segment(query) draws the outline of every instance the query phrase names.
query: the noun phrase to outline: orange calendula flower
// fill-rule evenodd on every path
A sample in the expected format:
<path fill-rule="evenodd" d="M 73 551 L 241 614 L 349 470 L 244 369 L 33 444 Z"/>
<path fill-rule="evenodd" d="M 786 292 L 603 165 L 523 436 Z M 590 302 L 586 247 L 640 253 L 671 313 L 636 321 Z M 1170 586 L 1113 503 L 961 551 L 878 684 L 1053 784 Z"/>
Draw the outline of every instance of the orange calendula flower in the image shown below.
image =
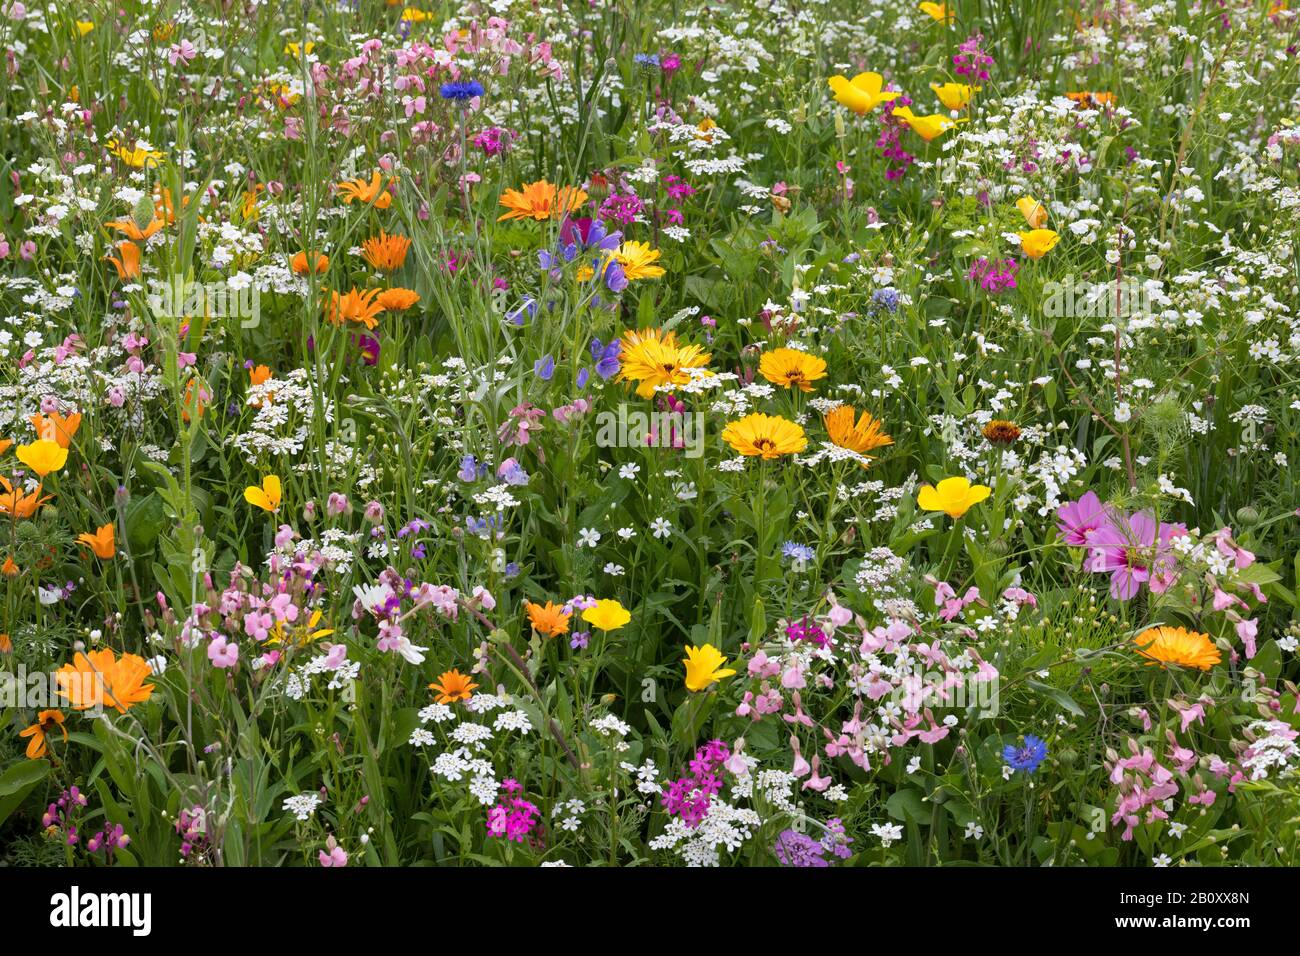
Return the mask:
<path fill-rule="evenodd" d="M 712 357 L 696 345 L 679 345 L 674 332 L 651 328 L 638 331 L 626 331 L 622 337 L 620 354 L 621 366 L 616 381 L 633 381 L 639 383 L 636 392 L 641 398 L 652 398 L 659 386 L 684 385 L 691 380 L 690 369 L 703 368 Z"/>
<path fill-rule="evenodd" d="M 889 103 L 903 94 L 899 91 L 883 92 L 883 77 L 877 72 L 863 72 L 855 76 L 850 80 L 840 74 L 828 79 L 828 83 L 837 102 L 859 115 L 864 115 L 873 110 L 882 103 Z"/>
<path fill-rule="evenodd" d="M 383 188 L 381 173 L 375 170 L 369 183 L 360 178 L 336 184 L 336 190 L 346 205 L 358 200 L 381 210 L 389 208 L 393 198 L 391 192 Z"/>
<path fill-rule="evenodd" d="M 113 265 L 119 277 L 122 281 L 137 279 L 141 274 L 141 250 L 136 244 L 130 241 L 124 240 L 117 243 L 118 256 L 105 256 L 104 259 Z"/>
<path fill-rule="evenodd" d="M 420 295 L 415 291 L 400 287 L 394 287 L 385 290 L 379 294 L 375 301 L 383 311 L 403 312 L 409 309 L 420 301 Z"/>
<path fill-rule="evenodd" d="M 826 362 L 818 357 L 796 349 L 781 347 L 766 352 L 760 357 L 759 371 L 768 381 L 788 388 L 797 387 L 804 392 L 810 392 L 814 390 L 811 383 L 826 376 Z"/>
<path fill-rule="evenodd" d="M 17 519 L 29 519 L 40 506 L 51 500 L 52 496 L 40 497 L 42 489 L 39 485 L 33 493 L 23 493 L 21 489 L 15 489 L 7 478 L 0 476 L 0 488 L 4 489 L 0 496 L 0 514 L 5 514 Z"/>
<path fill-rule="evenodd" d="M 564 612 L 562 605 L 556 605 L 549 601 L 542 605 L 526 601 L 525 607 L 532 629 L 544 635 L 554 637 L 568 632 L 570 615 Z"/>
<path fill-rule="evenodd" d="M 1148 666 L 1166 666 L 1170 664 L 1207 671 L 1222 661 L 1221 652 L 1208 635 L 1180 627 L 1166 626 L 1155 626 L 1147 629 L 1135 636 L 1134 642 L 1142 656 L 1148 658 Z"/>
<path fill-rule="evenodd" d="M 99 706 L 115 708 L 119 713 L 124 713 L 133 706 L 148 700 L 155 686 L 144 682 L 152 673 L 150 666 L 143 658 L 133 654 L 123 654 L 119 660 L 111 649 L 104 648 L 87 653 L 78 651 L 72 664 L 66 664 L 55 673 L 59 694 L 70 702 L 72 709 L 80 711 Z"/>
<path fill-rule="evenodd" d="M 68 449 L 57 442 L 46 438 L 40 438 L 34 442 L 18 446 L 16 453 L 19 460 L 42 478 L 59 471 L 65 466 L 68 458 Z"/>
<path fill-rule="evenodd" d="M 572 187 L 560 188 L 544 179 L 523 186 L 522 190 L 506 189 L 501 197 L 499 204 L 507 209 L 497 220 L 530 219 L 540 221 L 559 218 L 577 209 L 588 199 L 586 191 Z"/>
<path fill-rule="evenodd" d="M 722 432 L 722 439 L 743 456 L 758 457 L 768 460 L 803 451 L 807 444 L 806 434 L 800 425 L 778 416 L 771 416 L 761 413 L 753 413 L 743 418 L 729 423 Z"/>
<path fill-rule="evenodd" d="M 314 265 L 310 265 L 308 253 L 300 251 L 291 258 L 290 265 L 293 272 L 299 275 L 305 275 L 314 270 L 317 275 L 323 274 L 328 271 L 330 263 L 329 257 L 321 253 L 314 253 Z"/>
<path fill-rule="evenodd" d="M 6 453 L 13 443 L 12 439 L 0 439 L 0 454 Z"/>
<path fill-rule="evenodd" d="M 436 693 L 436 702 L 446 704 L 469 700 L 472 695 L 472 691 L 478 688 L 478 684 L 472 681 L 470 676 L 461 674 L 456 668 L 441 674 L 438 682 L 431 683 L 427 686 Z"/>
<path fill-rule="evenodd" d="M 13 654 L 13 646 L 11 638 L 7 633 L 0 633 L 0 653 L 7 654 Z"/>
<path fill-rule="evenodd" d="M 379 235 L 365 240 L 362 245 L 362 254 L 366 261 L 374 268 L 384 272 L 391 272 L 401 268 L 404 263 L 411 245 L 411 239 L 401 235 L 390 235 L 381 230 Z"/>
<path fill-rule="evenodd" d="M 116 554 L 115 535 L 114 525 L 110 522 L 97 528 L 93 534 L 88 532 L 79 535 L 77 541 L 88 546 L 98 558 L 106 560 L 113 558 Z"/>
<path fill-rule="evenodd" d="M 273 474 L 264 477 L 260 487 L 253 485 L 247 486 L 244 492 L 245 501 L 254 506 L 271 513 L 277 512 L 282 500 L 282 486 L 279 477 Z"/>
<path fill-rule="evenodd" d="M 20 738 L 30 738 L 25 753 L 29 759 L 40 759 L 48 754 L 48 736 L 57 730 L 62 731 L 65 744 L 69 736 L 65 724 L 65 716 L 61 710 L 51 709 L 38 712 L 36 722 L 18 733 Z"/>
<path fill-rule="evenodd" d="M 57 412 L 32 414 L 30 420 L 37 433 L 38 438 L 53 441 L 65 449 L 69 448 L 71 440 L 79 428 L 82 418 L 81 413 L 75 413 L 65 416 Z M 0 454 L 8 447 L 6 443 L 0 450 Z"/>
<path fill-rule="evenodd" d="M 378 324 L 377 317 L 385 308 L 377 300 L 382 290 L 376 289 L 360 291 L 355 288 L 342 296 L 337 292 L 330 292 L 330 299 L 325 305 L 326 316 L 331 323 L 338 325 L 348 321 L 364 324 L 367 329 L 374 329 Z"/>
<path fill-rule="evenodd" d="M 852 405 L 841 405 L 824 415 L 824 423 L 832 443 L 862 455 L 866 455 L 877 448 L 893 444 L 893 439 L 884 430 L 882 424 L 865 410 L 855 422 L 856 411 Z"/>
<path fill-rule="evenodd" d="M 273 378 L 273 374 L 267 365 L 258 365 L 249 370 L 250 385 L 255 386 L 263 384 Z"/>
<path fill-rule="evenodd" d="M 21 573 L 21 569 L 14 560 L 12 556 L 7 556 L 2 566 L 0 566 L 0 574 L 10 577 L 14 577 Z"/>
<path fill-rule="evenodd" d="M 1078 91 L 1080 92 L 1066 92 L 1065 96 L 1075 102 L 1082 108 L 1095 108 L 1114 104 L 1118 101 L 1114 93 L 1106 92 Z"/>

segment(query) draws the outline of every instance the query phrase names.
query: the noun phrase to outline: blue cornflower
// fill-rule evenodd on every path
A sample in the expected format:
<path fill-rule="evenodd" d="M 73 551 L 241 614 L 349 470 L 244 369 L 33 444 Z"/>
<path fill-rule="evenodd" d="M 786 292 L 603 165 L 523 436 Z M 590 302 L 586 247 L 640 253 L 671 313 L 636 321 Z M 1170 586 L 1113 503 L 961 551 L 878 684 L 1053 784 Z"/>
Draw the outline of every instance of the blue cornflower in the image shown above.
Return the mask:
<path fill-rule="evenodd" d="M 483 96 L 485 91 L 481 83 L 473 81 L 465 82 L 448 82 L 441 85 L 440 92 L 442 98 L 450 100 L 463 101 Z"/>
<path fill-rule="evenodd" d="M 633 58 L 635 63 L 642 66 L 651 66 L 659 69 L 661 64 L 659 56 L 656 54 L 638 53 Z"/>
<path fill-rule="evenodd" d="M 797 562 L 809 563 L 815 558 L 815 550 L 808 546 L 799 544 L 793 541 L 786 541 L 782 546 L 782 553 L 784 557 L 791 559 Z"/>
<path fill-rule="evenodd" d="M 875 290 L 872 295 L 872 300 L 873 306 L 882 308 L 891 313 L 896 312 L 899 304 L 899 294 L 897 290 L 891 287 L 887 287 Z"/>
<path fill-rule="evenodd" d="M 1033 735 L 1024 735 L 1023 744 L 1019 747 L 1009 744 L 1004 747 L 1003 752 L 1004 762 L 1014 770 L 1032 774 L 1047 757 L 1047 748 L 1044 741 Z"/>

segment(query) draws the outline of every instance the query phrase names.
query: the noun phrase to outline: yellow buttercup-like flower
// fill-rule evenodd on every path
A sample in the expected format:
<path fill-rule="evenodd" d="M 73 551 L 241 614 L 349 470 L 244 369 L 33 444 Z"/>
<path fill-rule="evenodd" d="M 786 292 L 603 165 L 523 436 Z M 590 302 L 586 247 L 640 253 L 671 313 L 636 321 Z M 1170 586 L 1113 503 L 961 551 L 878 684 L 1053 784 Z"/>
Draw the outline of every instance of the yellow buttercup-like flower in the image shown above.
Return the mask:
<path fill-rule="evenodd" d="M 1016 207 L 1021 213 L 1030 229 L 1041 229 L 1046 225 L 1048 218 L 1047 210 L 1043 204 L 1033 197 L 1025 196 L 1016 201 Z"/>
<path fill-rule="evenodd" d="M 1148 666 L 1173 664 L 1184 667 L 1194 668 L 1207 671 L 1222 660 L 1221 652 L 1208 635 L 1180 627 L 1156 626 L 1147 629 L 1135 636 L 1134 641 L 1140 654 L 1148 659 Z"/>
<path fill-rule="evenodd" d="M 728 423 L 721 436 L 731 447 L 742 455 L 750 457 L 761 457 L 768 460 L 803 451 L 808 443 L 803 427 L 779 416 L 771 416 L 761 413 L 753 413 L 741 419 Z"/>
<path fill-rule="evenodd" d="M 253 485 L 246 487 L 243 498 L 250 504 L 269 512 L 276 512 L 280 506 L 282 498 L 282 487 L 280 479 L 275 474 L 264 476 L 261 487 Z"/>
<path fill-rule="evenodd" d="M 933 114 L 925 116 L 916 116 L 909 106 L 893 109 L 892 115 L 904 120 L 912 130 L 928 142 L 932 141 L 950 129 L 961 123 L 966 123 L 966 119 L 955 120 L 950 117 L 939 114 Z"/>
<path fill-rule="evenodd" d="M 872 111 L 881 103 L 890 102 L 900 96 L 902 92 L 883 92 L 883 76 L 874 72 L 865 72 L 857 75 L 851 80 L 839 75 L 829 78 L 828 83 L 833 92 L 835 100 L 859 115 L 864 115 Z"/>
<path fill-rule="evenodd" d="M 919 507 L 927 511 L 941 511 L 956 519 L 960 518 L 973 506 L 989 497 L 992 491 L 987 485 L 972 485 L 968 479 L 959 476 L 943 479 L 937 486 L 923 485 L 919 491 L 917 501 Z"/>
<path fill-rule="evenodd" d="M 928 2 L 923 2 L 918 5 L 920 10 L 939 22 L 951 22 L 955 17 L 955 11 L 951 9 L 944 3 Z"/>
<path fill-rule="evenodd" d="M 19 460 L 42 478 L 52 473 L 60 471 L 66 464 L 69 452 L 56 441 L 42 438 L 34 442 L 18 446 L 16 453 Z"/>
<path fill-rule="evenodd" d="M 822 359 L 799 350 L 782 347 L 764 353 L 760 358 L 759 371 L 769 382 L 786 387 L 796 387 L 805 392 L 813 391 L 812 382 L 826 376 L 826 362 Z"/>
<path fill-rule="evenodd" d="M 726 677 L 735 676 L 736 670 L 725 667 L 728 659 L 714 646 L 707 643 L 701 647 L 685 646 L 686 657 L 682 660 L 685 666 L 685 685 L 690 692 L 702 692 L 714 683 Z"/>
<path fill-rule="evenodd" d="M 647 243 L 628 241 L 611 253 L 611 258 L 622 265 L 626 278 L 631 281 L 647 278 L 657 278 L 665 274 L 665 269 L 654 264 L 660 257 L 660 251 L 651 248 Z"/>
<path fill-rule="evenodd" d="M 981 88 L 966 84 L 956 83 L 947 83 L 941 84 L 931 83 L 930 87 L 944 107 L 950 110 L 956 111 L 964 109 L 968 106 L 974 96 Z"/>
<path fill-rule="evenodd" d="M 1059 233 L 1049 229 L 1036 228 L 1028 232 L 1017 233 L 1021 240 L 1021 247 L 1026 256 L 1037 261 L 1058 244 L 1060 238 Z"/>
<path fill-rule="evenodd" d="M 614 631 L 624 626 L 631 621 L 631 615 L 617 600 L 609 599 L 600 599 L 595 606 L 583 611 L 582 619 L 589 624 L 604 631 Z"/>

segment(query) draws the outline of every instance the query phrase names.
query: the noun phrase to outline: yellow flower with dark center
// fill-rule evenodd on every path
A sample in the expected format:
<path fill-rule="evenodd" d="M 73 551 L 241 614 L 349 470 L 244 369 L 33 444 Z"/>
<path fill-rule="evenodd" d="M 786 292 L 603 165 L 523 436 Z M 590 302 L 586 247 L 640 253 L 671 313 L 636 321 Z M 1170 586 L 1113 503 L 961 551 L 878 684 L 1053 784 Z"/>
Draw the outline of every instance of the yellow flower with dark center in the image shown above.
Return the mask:
<path fill-rule="evenodd" d="M 249 504 L 271 513 L 277 512 L 282 500 L 282 486 L 279 477 L 273 474 L 264 477 L 261 486 L 252 485 L 245 487 L 244 498 Z"/>
<path fill-rule="evenodd" d="M 883 76 L 874 72 L 864 72 L 855 76 L 850 80 L 839 74 L 828 79 L 828 84 L 832 90 L 835 100 L 859 115 L 864 115 L 873 110 L 882 103 L 890 102 L 902 95 L 901 92 L 883 92 Z"/>
<path fill-rule="evenodd" d="M 759 371 L 769 382 L 787 387 L 796 387 L 805 392 L 813 391 L 812 382 L 826 376 L 826 362 L 820 358 L 799 350 L 782 347 L 763 353 L 760 359 Z"/>
<path fill-rule="evenodd" d="M 374 302 L 384 311 L 402 312 L 410 308 L 420 300 L 420 295 L 415 291 L 400 287 L 395 287 L 383 290 Z"/>
<path fill-rule="evenodd" d="M 937 486 L 923 485 L 918 494 L 917 502 L 920 508 L 927 511 L 941 511 L 958 520 L 974 505 L 987 499 L 991 493 L 991 489 L 987 486 L 977 484 L 973 486 L 967 478 L 959 476 L 943 479 Z"/>
<path fill-rule="evenodd" d="M 885 432 L 881 423 L 865 410 L 855 423 L 855 408 L 850 405 L 840 405 L 824 416 L 824 423 L 832 443 L 840 447 L 865 455 L 877 448 L 893 444 L 893 439 Z"/>
<path fill-rule="evenodd" d="M 725 667 L 728 659 L 714 646 L 707 643 L 701 647 L 685 646 L 686 657 L 682 660 L 685 666 L 685 687 L 692 692 L 701 692 L 719 680 L 735 675 L 736 671 Z"/>
<path fill-rule="evenodd" d="M 1043 204 L 1033 197 L 1026 196 L 1016 201 L 1016 206 L 1031 229 L 1041 229 L 1046 225 L 1048 218 L 1047 210 Z"/>
<path fill-rule="evenodd" d="M 403 266 L 412 241 L 403 235 L 390 235 L 381 230 L 379 235 L 365 240 L 362 245 L 362 254 L 366 261 L 375 269 L 386 272 L 395 271 Z"/>
<path fill-rule="evenodd" d="M 64 665 L 55 674 L 59 694 L 69 701 L 74 710 L 82 711 L 98 706 L 111 707 L 124 714 L 130 707 L 148 700 L 155 686 L 143 682 L 152 672 L 150 666 L 143 658 L 133 654 L 123 654 L 119 660 L 110 648 L 94 651 L 77 653 L 73 663 Z"/>
<path fill-rule="evenodd" d="M 616 381 L 631 381 L 639 383 L 636 392 L 641 398 L 653 398 L 657 387 L 683 385 L 692 380 L 688 369 L 704 368 L 712 357 L 696 345 L 679 345 L 674 332 L 651 328 L 638 331 L 626 331 L 622 337 L 620 357 L 621 367 Z"/>
<path fill-rule="evenodd" d="M 392 193 L 383 188 L 381 173 L 375 170 L 369 183 L 360 178 L 342 182 L 336 184 L 336 190 L 346 205 L 355 201 L 360 201 L 381 210 L 389 208 L 392 201 Z"/>
<path fill-rule="evenodd" d="M 981 433 L 991 443 L 997 445 L 1009 445 L 1015 442 L 1021 435 L 1021 430 L 1014 422 L 1007 420 L 994 419 L 984 426 Z"/>
<path fill-rule="evenodd" d="M 931 83 L 930 87 L 944 107 L 950 110 L 956 111 L 964 109 L 968 106 L 974 96 L 981 88 L 966 84 L 950 83 L 941 84 Z"/>
<path fill-rule="evenodd" d="M 507 212 L 499 216 L 498 220 L 530 219 L 540 221 L 560 218 L 581 206 L 589 197 L 585 191 L 572 187 L 560 188 L 543 179 L 523 186 L 522 190 L 506 189 L 500 199 L 500 205 L 506 208 Z"/>
<path fill-rule="evenodd" d="M 631 621 L 631 615 L 617 600 L 609 599 L 601 599 L 592 607 L 585 609 L 582 615 L 582 619 L 589 624 L 604 631 L 614 631 L 624 626 Z"/>
<path fill-rule="evenodd" d="M 377 300 L 382 290 L 376 289 L 360 291 L 355 288 L 343 295 L 335 291 L 330 292 L 330 298 L 325 304 L 326 317 L 332 324 L 339 325 L 347 321 L 364 324 L 367 329 L 373 329 L 378 325 L 377 316 L 386 309 Z"/>
<path fill-rule="evenodd" d="M 915 115 L 909 106 L 893 109 L 892 115 L 905 121 L 911 129 L 928 142 L 932 141 L 945 132 L 959 124 L 967 122 L 966 118 L 955 120 L 948 116 L 937 114 L 922 116 Z"/>
<path fill-rule="evenodd" d="M 1053 230 L 1037 228 L 1027 232 L 1017 233 L 1021 240 L 1022 251 L 1031 259 L 1036 260 L 1040 259 L 1056 246 L 1060 239 L 1059 234 Z"/>
<path fill-rule="evenodd" d="M 1208 635 L 1180 627 L 1166 626 L 1157 626 L 1146 629 L 1135 637 L 1134 641 L 1139 653 L 1148 659 L 1148 666 L 1166 666 L 1170 664 L 1207 671 L 1222 660 L 1221 652 Z"/>
<path fill-rule="evenodd" d="M 18 733 L 20 738 L 31 738 L 24 754 L 30 759 L 40 759 L 48 753 L 48 736 L 56 730 L 61 730 L 66 744 L 69 737 L 65 724 L 65 716 L 61 710 L 51 709 L 38 712 L 36 722 Z"/>
<path fill-rule="evenodd" d="M 756 456 L 768 460 L 803 451 L 808 442 L 804 430 L 800 425 L 778 416 L 771 416 L 761 413 L 753 413 L 741 419 L 729 423 L 722 433 L 722 438 L 735 450 L 745 456 L 752 457 Z"/>
<path fill-rule="evenodd" d="M 68 449 L 60 445 L 57 441 L 42 438 L 29 444 L 17 446 L 16 454 L 19 460 L 42 478 L 59 471 L 65 466 L 68 458 Z"/>
<path fill-rule="evenodd" d="M 437 703 L 446 704 L 470 700 L 473 691 L 480 685 L 472 681 L 470 676 L 462 674 L 456 669 L 441 673 L 438 681 L 428 685 L 429 689 L 435 691 Z"/>
<path fill-rule="evenodd" d="M 630 281 L 646 278 L 657 278 L 665 274 L 665 269 L 654 264 L 661 256 L 660 250 L 651 249 L 647 243 L 628 241 L 611 253 L 611 258 L 623 265 L 625 277 Z"/>
<path fill-rule="evenodd" d="M 568 632 L 570 614 L 564 612 L 562 605 L 557 605 L 549 601 L 542 605 L 526 601 L 525 607 L 532 629 L 547 636 L 554 637 Z"/>

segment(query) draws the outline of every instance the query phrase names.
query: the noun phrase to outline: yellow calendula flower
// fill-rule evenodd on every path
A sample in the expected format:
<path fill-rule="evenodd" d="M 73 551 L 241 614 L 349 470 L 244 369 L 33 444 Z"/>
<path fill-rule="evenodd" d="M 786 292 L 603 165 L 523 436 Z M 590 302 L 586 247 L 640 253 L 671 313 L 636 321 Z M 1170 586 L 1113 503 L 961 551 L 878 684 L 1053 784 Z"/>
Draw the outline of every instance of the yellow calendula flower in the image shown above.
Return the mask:
<path fill-rule="evenodd" d="M 814 391 L 811 383 L 826 376 L 826 362 L 820 358 L 799 350 L 782 347 L 763 353 L 760 359 L 759 371 L 769 382 L 787 387 L 797 387 L 804 392 Z"/>
<path fill-rule="evenodd" d="M 277 512 L 282 500 L 282 487 L 280 479 L 275 474 L 264 476 L 261 486 L 249 485 L 244 492 L 244 499 L 250 504 L 268 512 Z"/>
<path fill-rule="evenodd" d="M 660 258 L 661 252 L 652 248 L 646 243 L 634 241 L 627 241 L 611 254 L 611 258 L 622 265 L 626 278 L 631 281 L 647 278 L 657 278 L 665 275 L 665 270 L 654 263 Z"/>
<path fill-rule="evenodd" d="M 859 115 L 865 115 L 882 103 L 890 102 L 900 96 L 901 92 L 883 92 L 883 76 L 874 72 L 864 72 L 855 76 L 850 80 L 840 74 L 828 79 L 828 84 L 833 92 L 835 100 Z"/>
<path fill-rule="evenodd" d="M 56 441 L 42 438 L 34 442 L 18 446 L 15 453 L 20 461 L 38 475 L 43 478 L 52 473 L 60 471 L 66 464 L 70 452 Z"/>
<path fill-rule="evenodd" d="M 959 519 L 972 507 L 990 496 L 991 490 L 987 485 L 972 485 L 968 479 L 959 476 L 943 479 L 937 486 L 923 485 L 919 491 L 917 501 L 919 507 L 927 511 L 941 511 L 955 519 Z"/>
<path fill-rule="evenodd" d="M 1134 642 L 1142 656 L 1148 658 L 1148 666 L 1166 666 L 1170 664 L 1207 671 L 1222 661 L 1221 652 L 1208 635 L 1180 627 L 1166 626 L 1155 626 L 1147 629 L 1135 636 Z"/>
<path fill-rule="evenodd" d="M 685 687 L 692 692 L 701 692 L 719 680 L 735 675 L 736 670 L 725 667 L 727 659 L 715 646 L 707 643 L 701 647 L 685 646 L 686 657 L 682 660 L 685 666 Z"/>
<path fill-rule="evenodd" d="M 741 419 L 728 423 L 721 436 L 734 450 L 747 457 L 759 457 L 768 460 L 803 451 L 807 444 L 806 434 L 800 425 L 779 416 L 771 416 L 761 413 L 753 413 Z"/>
<path fill-rule="evenodd" d="M 1040 259 L 1056 246 L 1060 239 L 1059 234 L 1053 230 L 1040 228 L 1036 228 L 1030 231 L 1017 233 L 1021 240 L 1021 246 L 1025 255 L 1034 260 Z"/>
<path fill-rule="evenodd" d="M 967 122 L 966 118 L 955 120 L 948 116 L 937 114 L 933 114 L 925 116 L 916 116 L 909 106 L 893 109 L 892 115 L 905 121 L 912 130 L 928 142 L 932 141 L 956 125 Z"/>
<path fill-rule="evenodd" d="M 589 624 L 604 631 L 612 631 L 624 627 L 631 619 L 631 613 L 616 600 L 610 599 L 601 599 L 592 607 L 585 609 L 582 614 L 582 619 Z"/>
<path fill-rule="evenodd" d="M 705 367 L 712 356 L 696 345 L 679 345 L 674 332 L 650 328 L 637 331 L 626 331 L 622 337 L 620 357 L 621 367 L 616 381 L 633 381 L 638 383 L 637 395 L 643 398 L 652 398 L 659 387 L 687 384 L 691 379 L 690 369 L 699 369 Z"/>
<path fill-rule="evenodd" d="M 955 11 L 951 9 L 944 3 L 928 2 L 919 3 L 919 9 L 931 17 L 938 22 L 950 22 L 955 19 Z"/>
<path fill-rule="evenodd" d="M 944 107 L 953 111 L 957 111 L 967 108 L 974 95 L 982 88 L 966 84 L 950 83 L 941 84 L 931 83 L 930 87 Z"/>
<path fill-rule="evenodd" d="M 1044 205 L 1033 197 L 1025 196 L 1016 201 L 1016 207 L 1021 213 L 1030 229 L 1042 229 L 1048 221 L 1048 212 Z"/>

